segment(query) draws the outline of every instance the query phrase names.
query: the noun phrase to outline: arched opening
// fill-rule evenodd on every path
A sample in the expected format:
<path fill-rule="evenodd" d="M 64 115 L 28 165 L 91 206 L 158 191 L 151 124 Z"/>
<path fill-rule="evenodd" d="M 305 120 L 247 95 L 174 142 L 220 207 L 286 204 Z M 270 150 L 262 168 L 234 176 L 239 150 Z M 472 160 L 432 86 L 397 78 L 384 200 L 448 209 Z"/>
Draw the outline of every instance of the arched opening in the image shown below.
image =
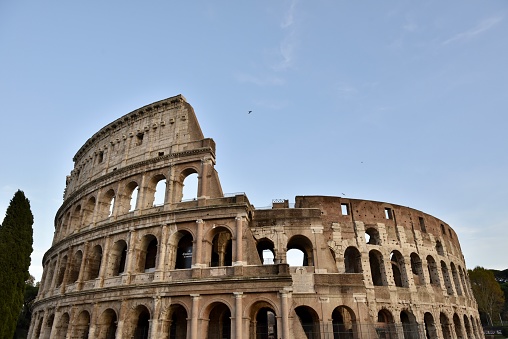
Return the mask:
<path fill-rule="evenodd" d="M 56 286 L 58 287 L 62 285 L 64 279 L 67 262 L 67 255 L 63 256 L 61 261 L 60 262 L 59 271 L 58 273 Z"/>
<path fill-rule="evenodd" d="M 41 317 L 38 322 L 34 332 L 36 338 L 40 338 L 41 332 L 42 332 L 43 318 Z"/>
<path fill-rule="evenodd" d="M 427 312 L 424 315 L 424 324 L 425 328 L 426 336 L 427 339 L 438 339 L 438 336 L 436 327 L 434 319 L 431 313 Z"/>
<path fill-rule="evenodd" d="M 296 235 L 291 238 L 288 242 L 287 246 L 287 250 L 288 250 L 286 255 L 289 266 L 314 266 L 313 257 L 313 246 L 311 241 L 306 237 L 302 235 Z M 303 253 L 303 258 L 300 265 L 292 265 L 289 261 L 290 255 L 295 251 L 289 252 L 294 249 L 298 250 Z"/>
<path fill-rule="evenodd" d="M 109 189 L 106 193 L 104 193 L 100 199 L 100 216 L 99 220 L 108 218 L 108 217 L 112 216 L 115 203 L 115 192 L 113 189 Z"/>
<path fill-rule="evenodd" d="M 92 223 L 94 208 L 95 210 L 96 201 L 95 197 L 90 197 L 86 203 L 83 209 L 83 214 L 82 223 L 83 227 L 90 225 Z"/>
<path fill-rule="evenodd" d="M 181 237 L 178 242 L 177 247 L 177 255 L 176 260 L 175 269 L 188 269 L 192 267 L 193 245 L 193 238 L 190 233 L 185 231 L 180 231 Z"/>
<path fill-rule="evenodd" d="M 69 278 L 69 283 L 75 283 L 78 279 L 80 271 L 82 260 L 82 253 L 79 249 L 74 255 L 71 265 L 70 269 Z"/>
<path fill-rule="evenodd" d="M 442 244 L 440 240 L 436 241 L 436 251 L 439 255 L 444 256 L 444 249 Z"/>
<path fill-rule="evenodd" d="M 74 232 L 80 229 L 81 225 L 80 226 L 81 209 L 81 205 L 78 205 L 74 210 L 74 212 L 72 213 L 70 225 L 70 232 Z"/>
<path fill-rule="evenodd" d="M 115 197 L 114 197 L 112 198 L 111 199 L 109 205 L 109 212 L 108 217 L 111 217 L 113 214 L 115 203 Z"/>
<path fill-rule="evenodd" d="M 413 280 L 415 285 L 423 285 L 425 284 L 425 280 L 423 272 L 422 262 L 420 258 L 417 254 L 413 252 L 410 256 L 411 265 L 411 269 L 413 276 Z"/>
<path fill-rule="evenodd" d="M 448 269 L 444 261 L 441 261 L 441 269 L 444 282 L 447 292 L 448 295 L 453 295 L 453 289 Z"/>
<path fill-rule="evenodd" d="M 85 339 L 88 338 L 89 334 L 90 318 L 90 314 L 86 311 L 82 311 L 77 318 L 77 319 L 74 326 L 73 327 L 73 338 L 81 338 Z"/>
<path fill-rule="evenodd" d="M 376 332 L 379 338 L 386 339 L 394 339 L 398 338 L 397 332 L 391 312 L 386 309 L 383 309 L 378 312 L 376 327 Z"/>
<path fill-rule="evenodd" d="M 60 320 L 56 329 L 56 333 L 55 337 L 58 338 L 66 338 L 69 326 L 70 318 L 68 313 L 64 313 L 60 318 Z"/>
<path fill-rule="evenodd" d="M 358 336 L 354 332 L 356 332 L 355 323 L 356 322 L 354 312 L 350 309 L 344 306 L 336 307 L 332 313 L 333 339 L 352 339 Z"/>
<path fill-rule="evenodd" d="M 103 312 L 98 321 L 97 325 L 98 329 L 97 328 L 98 334 L 98 339 L 115 339 L 117 328 L 117 317 L 116 312 L 112 309 L 108 309 Z"/>
<path fill-rule="evenodd" d="M 169 313 L 169 320 L 170 318 L 169 324 L 168 335 L 169 339 L 187 339 L 187 311 L 183 306 L 179 305 L 171 305 Z"/>
<path fill-rule="evenodd" d="M 390 260 L 392 269 L 394 282 L 397 287 L 409 287 L 408 279 L 406 274 L 404 258 L 400 252 L 395 250 L 391 252 L 390 256 Z"/>
<path fill-rule="evenodd" d="M 321 338 L 320 333 L 319 318 L 317 314 L 311 307 L 305 306 L 299 306 L 295 308 L 295 312 L 300 325 L 307 339 L 317 339 Z M 301 331 L 296 329 L 295 334 Z"/>
<path fill-rule="evenodd" d="M 476 324 L 475 320 L 471 314 L 470 319 L 471 325 L 473 333 L 474 333 L 474 334 L 473 338 L 474 337 L 478 336 L 478 331 L 477 322 Z"/>
<path fill-rule="evenodd" d="M 455 313 L 453 316 L 453 320 L 454 326 L 455 334 L 457 338 L 464 338 L 462 327 L 459 316 Z"/>
<path fill-rule="evenodd" d="M 407 311 L 401 311 L 400 316 L 400 320 L 402 324 L 404 339 L 419 339 L 420 337 L 418 329 L 418 324 L 417 324 L 415 316 L 411 313 Z"/>
<path fill-rule="evenodd" d="M 71 222 L 71 214 L 72 213 L 68 212 L 63 219 L 61 224 L 61 228 L 60 237 L 63 238 L 69 234 L 69 226 Z"/>
<path fill-rule="evenodd" d="M 139 259 L 138 266 L 138 272 L 144 272 L 146 273 L 155 271 L 157 258 L 158 248 L 158 243 L 157 239 L 154 235 L 148 234 L 143 237 L 141 242 Z"/>
<path fill-rule="evenodd" d="M 288 250 L 286 253 L 286 260 L 288 265 L 293 267 L 297 267 L 306 266 L 304 263 L 305 256 L 304 252 L 298 249 L 293 248 L 293 249 Z"/>
<path fill-rule="evenodd" d="M 88 259 L 88 266 L 86 266 L 85 271 L 84 280 L 90 280 L 98 278 L 99 276 L 100 269 L 102 260 L 102 247 L 99 245 L 95 245 L 92 249 Z"/>
<path fill-rule="evenodd" d="M 48 317 L 47 321 L 45 322 L 45 326 L 46 328 L 44 332 L 44 334 L 45 334 L 43 339 L 49 339 L 51 336 L 52 329 L 54 321 L 55 316 L 54 314 L 50 314 Z"/>
<path fill-rule="evenodd" d="M 127 245 L 124 240 L 120 240 L 115 242 L 112 248 L 109 252 L 109 258 L 108 265 L 107 276 L 117 276 L 125 272 L 125 266 L 127 255 Z"/>
<path fill-rule="evenodd" d="M 457 295 L 462 295 L 462 291 L 458 274 L 457 270 L 453 262 L 451 263 L 450 263 L 452 275 Z"/>
<path fill-rule="evenodd" d="M 232 266 L 232 236 L 228 229 L 220 228 L 215 235 L 212 241 L 211 267 L 228 266 Z"/>
<path fill-rule="evenodd" d="M 373 227 L 370 227 L 365 230 L 365 239 L 367 244 L 374 245 L 379 245 L 381 244 L 380 237 L 379 233 L 377 229 Z"/>
<path fill-rule="evenodd" d="M 255 339 L 274 339 L 278 338 L 277 329 L 277 324 L 276 315 L 272 308 L 266 307 L 262 307 L 264 308 L 259 309 L 255 317 L 256 321 Z"/>
<path fill-rule="evenodd" d="M 198 175 L 197 173 L 193 173 L 188 175 L 187 176 L 183 181 L 182 188 L 182 201 L 185 200 L 193 200 L 197 199 L 198 195 Z"/>
<path fill-rule="evenodd" d="M 156 177 L 155 179 L 156 181 L 154 195 L 153 206 L 161 206 L 165 204 L 166 200 L 165 198 L 166 194 L 166 178 L 164 177 Z"/>
<path fill-rule="evenodd" d="M 464 315 L 463 318 L 464 325 L 466 333 L 467 338 L 473 338 L 474 336 L 473 332 L 468 319 L 466 315 Z"/>
<path fill-rule="evenodd" d="M 56 264 L 57 264 L 56 260 L 52 260 L 54 261 L 48 263 L 49 267 L 49 269 L 45 278 L 44 286 L 44 290 L 46 291 L 50 290 L 52 285 L 52 281 L 55 279 L 56 269 Z"/>
<path fill-rule="evenodd" d="M 128 212 L 131 212 L 137 209 L 137 203 L 139 192 L 139 187 L 137 183 L 135 182 L 131 182 L 127 185 L 126 190 L 126 196 L 128 200 Z"/>
<path fill-rule="evenodd" d="M 445 314 L 441 312 L 440 315 L 440 319 L 441 331 L 444 339 L 452 339 L 451 326 L 451 325 L 449 322 L 448 318 Z"/>
<path fill-rule="evenodd" d="M 458 271 L 462 288 L 465 295 L 468 295 L 468 292 L 467 285 L 464 272 L 460 265 L 459 267 L 458 265 Z"/>
<path fill-rule="evenodd" d="M 386 280 L 386 276 L 384 268 L 383 259 L 382 254 L 378 251 L 372 249 L 369 253 L 369 260 L 372 280 L 373 286 L 387 286 Z"/>
<path fill-rule="evenodd" d="M 427 261 L 427 265 L 430 281 L 431 284 L 436 286 L 440 286 L 440 281 L 439 277 L 437 264 L 433 257 L 429 255 L 426 259 Z"/>
<path fill-rule="evenodd" d="M 208 339 L 231 339 L 231 313 L 229 309 L 225 304 L 221 303 L 215 303 L 210 309 L 209 317 L 208 330 Z"/>
<path fill-rule="evenodd" d="M 361 259 L 361 254 L 357 248 L 353 246 L 351 246 L 346 249 L 344 255 L 345 273 L 363 273 Z"/>
<path fill-rule="evenodd" d="M 138 305 L 134 311 L 135 317 L 134 316 L 135 324 L 134 335 L 134 339 L 145 339 L 149 338 L 150 313 L 146 307 L 142 305 Z"/>
<path fill-rule="evenodd" d="M 275 254 L 274 245 L 272 241 L 266 238 L 265 238 L 258 240 L 256 247 L 257 247 L 257 251 L 260 258 L 260 260 L 263 265 L 267 265 L 274 264 L 274 260 Z"/>

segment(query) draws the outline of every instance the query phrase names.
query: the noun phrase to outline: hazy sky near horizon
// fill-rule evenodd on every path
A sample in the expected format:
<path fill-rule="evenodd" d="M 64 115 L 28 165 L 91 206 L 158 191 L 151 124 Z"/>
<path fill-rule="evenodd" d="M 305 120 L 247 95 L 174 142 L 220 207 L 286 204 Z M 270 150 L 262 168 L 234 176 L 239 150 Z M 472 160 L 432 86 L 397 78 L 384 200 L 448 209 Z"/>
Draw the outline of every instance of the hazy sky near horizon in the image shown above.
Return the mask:
<path fill-rule="evenodd" d="M 181 93 L 194 108 L 204 134 L 217 142 L 217 168 L 224 192 L 245 192 L 255 207 L 269 206 L 272 199 L 293 199 L 297 195 L 327 195 L 383 201 L 419 209 L 447 222 L 458 234 L 467 267 L 508 268 L 505 243 L 508 238 L 508 6 L 507 0 L 477 1 L 343 1 L 335 0 L 227 1 L 6 1 L 0 2 L 0 160 L 0 221 L 17 188 L 23 190 L 30 200 L 35 219 L 31 273 L 39 281 L 42 274 L 42 256 L 51 246 L 54 228 L 54 216 L 62 201 L 65 179 L 73 167 L 72 157 L 86 140 L 106 124 L 142 106 Z"/>

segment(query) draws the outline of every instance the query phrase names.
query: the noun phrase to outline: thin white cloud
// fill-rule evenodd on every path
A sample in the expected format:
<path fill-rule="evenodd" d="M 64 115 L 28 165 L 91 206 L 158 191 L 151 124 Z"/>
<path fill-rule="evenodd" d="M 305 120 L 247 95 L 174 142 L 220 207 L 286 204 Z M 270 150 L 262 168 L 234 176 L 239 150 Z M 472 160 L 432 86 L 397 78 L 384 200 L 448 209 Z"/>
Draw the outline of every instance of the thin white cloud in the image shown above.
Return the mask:
<path fill-rule="evenodd" d="M 282 78 L 274 76 L 268 76 L 262 77 L 249 74 L 245 73 L 239 73 L 235 75 L 235 76 L 238 82 L 243 83 L 249 83 L 254 84 L 260 86 L 280 86 L 285 84 L 285 80 Z"/>
<path fill-rule="evenodd" d="M 344 83 L 342 83 L 337 86 L 337 92 L 340 98 L 350 98 L 354 96 L 358 93 L 358 89 L 355 87 L 351 85 Z"/>
<path fill-rule="evenodd" d="M 281 27 L 284 29 L 294 24 L 294 14 L 297 0 L 292 0 L 289 8 L 281 24 Z"/>
<path fill-rule="evenodd" d="M 505 17 L 496 16 L 495 17 L 491 17 L 483 20 L 478 24 L 474 27 L 463 32 L 459 33 L 448 39 L 443 42 L 442 45 L 447 45 L 451 43 L 458 42 L 464 42 L 468 41 L 485 32 L 491 29 L 501 22 Z"/>
<path fill-rule="evenodd" d="M 289 7 L 286 12 L 280 26 L 285 32 L 284 38 L 282 40 L 279 45 L 278 55 L 281 59 L 273 68 L 277 71 L 284 70 L 291 67 L 294 61 L 296 48 L 298 43 L 295 27 L 295 14 L 296 10 L 297 0 L 291 0 Z"/>

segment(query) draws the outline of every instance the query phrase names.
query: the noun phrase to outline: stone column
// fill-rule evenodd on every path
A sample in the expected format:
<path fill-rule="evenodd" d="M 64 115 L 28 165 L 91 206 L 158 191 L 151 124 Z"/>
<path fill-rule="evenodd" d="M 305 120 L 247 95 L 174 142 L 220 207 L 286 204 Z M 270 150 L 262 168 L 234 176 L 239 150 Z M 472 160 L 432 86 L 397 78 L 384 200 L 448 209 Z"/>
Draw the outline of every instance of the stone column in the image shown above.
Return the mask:
<path fill-rule="evenodd" d="M 202 267 L 204 266 L 202 262 L 202 249 L 203 233 L 204 221 L 201 219 L 197 220 L 196 219 L 197 229 L 195 243 L 194 250 L 193 248 L 194 256 L 194 263 L 193 268 L 197 268 Z"/>
<path fill-rule="evenodd" d="M 206 157 L 202 159 L 201 168 L 201 172 L 198 178 L 198 199 L 200 198 L 204 198 L 208 197 L 209 191 L 208 193 L 209 183 L 210 170 L 212 166 L 212 158 L 208 157 Z"/>
<path fill-rule="evenodd" d="M 243 335 L 242 322 L 242 304 L 243 292 L 233 292 L 233 293 L 235 297 L 235 327 L 234 325 L 235 330 L 235 334 L 234 338 L 237 339 L 242 339 Z"/>
<path fill-rule="evenodd" d="M 150 326 L 150 333 L 149 338 L 158 338 L 160 337 L 159 328 L 159 321 L 161 305 L 161 297 L 159 296 L 154 296 L 153 298 L 154 310 L 151 321 Z"/>
<path fill-rule="evenodd" d="M 64 294 L 70 270 L 70 267 L 72 263 L 73 257 L 73 247 L 69 247 L 68 252 L 68 256 L 62 281 L 60 291 L 61 294 Z"/>
<path fill-rule="evenodd" d="M 85 264 L 88 258 L 88 254 L 89 244 L 87 240 L 84 244 L 82 259 L 78 276 L 76 283 L 76 290 L 79 291 L 82 289 L 83 285 L 83 280 L 84 272 L 86 265 Z"/>
<path fill-rule="evenodd" d="M 191 294 L 192 301 L 191 320 L 191 324 L 190 333 L 191 331 L 189 338 L 198 338 L 200 337 L 198 331 L 199 303 L 200 295 L 198 294 Z"/>
<path fill-rule="evenodd" d="M 47 337 L 52 338 L 56 338 L 57 336 L 58 330 L 57 323 L 58 325 L 60 321 L 61 311 L 57 310 L 59 309 L 58 305 L 55 309 L 52 326 L 51 325 L 49 336 Z"/>
<path fill-rule="evenodd" d="M 97 193 L 94 210 L 93 210 L 92 214 L 91 223 L 92 227 L 94 226 L 97 221 L 100 215 L 101 204 L 100 203 L 100 198 L 102 198 L 102 190 L 100 187 L 99 189 L 97 192 Z"/>
<path fill-rule="evenodd" d="M 131 230 L 129 239 L 127 256 L 126 269 L 127 283 L 130 283 L 130 278 L 132 274 L 135 270 L 136 256 L 136 230 Z M 124 282 L 124 280 L 122 277 L 122 281 Z"/>
<path fill-rule="evenodd" d="M 281 299 L 281 304 L 282 332 L 282 339 L 291 339 L 289 329 L 289 314 L 288 299 L 290 294 L 290 290 L 286 289 L 282 289 L 284 290 L 279 291 Z"/>
<path fill-rule="evenodd" d="M 159 245 L 159 249 L 157 267 L 155 271 L 154 277 L 154 281 L 157 281 L 164 280 L 165 268 L 166 259 L 167 253 L 167 246 L 169 234 L 168 229 L 168 225 L 163 225 L 162 228 L 161 237 Z"/>
<path fill-rule="evenodd" d="M 244 217 L 242 216 L 238 216 L 235 218 L 236 226 L 236 261 L 232 265 L 237 266 L 244 265 L 243 258 L 243 221 Z"/>
<path fill-rule="evenodd" d="M 95 332 L 96 332 L 97 323 L 98 315 L 98 311 L 99 307 L 98 303 L 94 303 L 93 306 L 92 314 L 90 315 L 89 334 L 88 338 L 95 338 L 97 337 Z"/>
<path fill-rule="evenodd" d="M 109 236 L 109 235 L 105 237 L 104 247 L 102 253 L 101 264 L 99 272 L 98 282 L 96 282 L 96 287 L 103 287 L 105 277 L 108 264 L 109 254 L 109 249 L 111 240 Z"/>
<path fill-rule="evenodd" d="M 124 332 L 124 326 L 125 320 L 128 316 L 128 301 L 126 300 L 122 300 L 118 317 L 116 336 L 118 338 L 122 338 L 126 337 L 123 332 Z"/>

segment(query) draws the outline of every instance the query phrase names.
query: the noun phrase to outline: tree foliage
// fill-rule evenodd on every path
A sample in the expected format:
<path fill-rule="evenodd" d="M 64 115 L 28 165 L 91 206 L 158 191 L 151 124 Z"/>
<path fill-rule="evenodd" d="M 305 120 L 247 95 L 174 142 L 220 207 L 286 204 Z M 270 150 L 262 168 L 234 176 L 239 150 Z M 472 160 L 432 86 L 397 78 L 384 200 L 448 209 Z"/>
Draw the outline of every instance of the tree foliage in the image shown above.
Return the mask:
<path fill-rule="evenodd" d="M 30 207 L 30 203 L 22 191 L 18 190 L 10 202 L 3 222 L 0 226 L 0 325 L 0 338 L 12 338 L 14 334 L 17 322 L 24 302 L 25 284 L 29 277 L 30 256 L 32 252 L 33 238 L 33 217 Z"/>
<path fill-rule="evenodd" d="M 489 321 L 489 325 L 493 325 L 492 321 L 495 316 L 497 318 L 503 307 L 504 303 L 504 294 L 500 286 L 496 280 L 493 272 L 478 266 L 472 270 L 468 270 L 470 280 L 472 289 L 477 302 L 479 311 L 485 313 L 487 316 Z"/>
<path fill-rule="evenodd" d="M 38 292 L 39 288 L 39 283 L 35 284 L 35 277 L 31 276 L 25 283 L 25 288 L 24 299 L 22 309 L 18 319 L 14 339 L 18 339 L 27 338 L 29 328 L 31 320 L 32 312 L 32 306 L 34 302 Z"/>

